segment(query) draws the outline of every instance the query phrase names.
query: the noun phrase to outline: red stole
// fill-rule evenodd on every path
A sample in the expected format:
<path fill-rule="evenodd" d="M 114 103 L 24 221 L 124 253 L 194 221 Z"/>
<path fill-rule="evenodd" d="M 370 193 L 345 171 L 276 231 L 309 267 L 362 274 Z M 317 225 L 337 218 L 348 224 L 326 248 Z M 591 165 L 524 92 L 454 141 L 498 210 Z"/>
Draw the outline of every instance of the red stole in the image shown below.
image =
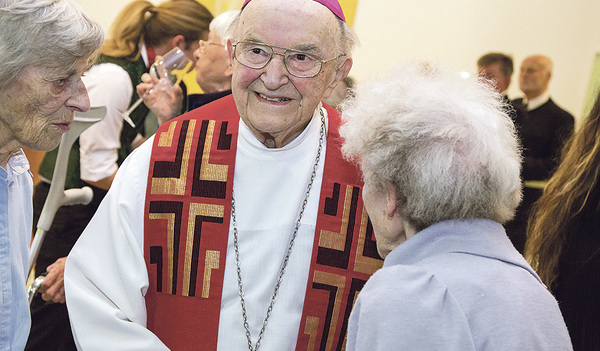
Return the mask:
<path fill-rule="evenodd" d="M 149 287 L 146 296 L 148 327 L 172 350 L 216 350 L 222 289 L 231 210 L 231 202 L 239 117 L 234 101 L 231 95 L 192 111 L 161 126 L 155 136 L 150 164 L 144 216 L 144 255 L 148 269 Z M 327 147 L 314 246 L 302 317 L 298 337 L 297 350 L 344 350 L 348 317 L 358 293 L 368 278 L 382 263 L 377 254 L 372 229 L 362 204 L 360 175 L 353 165 L 343 160 L 340 150 L 341 140 L 338 131 L 340 120 L 338 112 L 327 105 L 329 124 L 327 139 Z"/>

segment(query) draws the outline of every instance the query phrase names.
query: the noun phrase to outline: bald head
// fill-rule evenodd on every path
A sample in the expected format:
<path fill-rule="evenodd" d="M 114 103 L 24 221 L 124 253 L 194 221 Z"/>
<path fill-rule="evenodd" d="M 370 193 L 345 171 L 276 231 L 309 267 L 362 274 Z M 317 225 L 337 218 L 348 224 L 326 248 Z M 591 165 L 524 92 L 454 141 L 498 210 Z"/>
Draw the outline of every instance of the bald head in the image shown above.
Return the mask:
<path fill-rule="evenodd" d="M 288 25 L 291 27 L 294 18 L 302 19 L 308 24 L 317 22 L 337 23 L 339 19 L 332 11 L 322 4 L 313 0 L 289 0 L 285 1 L 273 0 L 253 0 L 245 3 L 241 12 L 240 20 L 236 25 L 234 34 L 240 34 L 237 30 L 241 28 L 245 28 L 249 25 L 253 26 L 258 23 L 252 23 L 255 19 L 254 14 L 258 13 L 259 17 L 268 16 L 272 13 L 280 14 L 278 15 L 287 19 L 285 28 L 273 29 L 273 31 L 278 30 L 289 31 Z M 339 35 L 339 26 L 335 25 L 329 27 L 337 33 L 330 33 L 332 36 L 331 40 L 339 45 L 340 36 Z"/>
<path fill-rule="evenodd" d="M 313 0 L 321 4 L 326 7 L 333 13 L 341 20 L 345 22 L 345 17 L 341 6 L 338 0 Z M 242 11 L 245 7 L 251 0 L 245 0 L 244 5 L 243 3 L 242 9 Z"/>
<path fill-rule="evenodd" d="M 553 65 L 551 60 L 547 56 L 539 55 L 533 55 L 524 59 L 521 66 L 519 78 L 519 82 L 520 88 L 529 100 L 533 99 L 543 94 L 547 91 L 552 73 Z"/>

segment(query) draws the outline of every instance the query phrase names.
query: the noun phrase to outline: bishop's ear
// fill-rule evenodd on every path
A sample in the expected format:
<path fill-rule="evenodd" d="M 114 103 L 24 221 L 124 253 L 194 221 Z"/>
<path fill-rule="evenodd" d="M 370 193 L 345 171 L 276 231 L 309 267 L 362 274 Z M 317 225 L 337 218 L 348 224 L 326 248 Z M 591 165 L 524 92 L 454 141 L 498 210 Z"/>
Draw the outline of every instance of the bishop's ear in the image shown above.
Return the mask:
<path fill-rule="evenodd" d="M 339 58 L 344 60 L 343 64 L 337 67 L 335 74 L 335 78 L 333 82 L 328 86 L 323 95 L 323 99 L 328 98 L 336 87 L 338 83 L 344 79 L 348 75 L 353 64 L 353 60 L 350 58 Z"/>
<path fill-rule="evenodd" d="M 234 56 L 233 57 L 234 53 L 233 43 L 231 38 L 227 39 L 226 47 L 228 52 L 230 66 L 234 65 L 233 64 Z"/>

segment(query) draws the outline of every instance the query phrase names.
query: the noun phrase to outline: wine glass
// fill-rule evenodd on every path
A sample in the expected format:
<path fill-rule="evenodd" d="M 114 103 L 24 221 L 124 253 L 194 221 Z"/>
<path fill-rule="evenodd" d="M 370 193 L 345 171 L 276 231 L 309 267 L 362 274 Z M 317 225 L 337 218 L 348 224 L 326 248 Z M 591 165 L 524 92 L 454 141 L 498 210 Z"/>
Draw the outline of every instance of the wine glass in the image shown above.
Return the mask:
<path fill-rule="evenodd" d="M 174 84 L 179 84 L 184 74 L 180 74 L 175 82 L 171 81 L 172 71 L 181 70 L 187 67 L 191 62 L 179 48 L 175 47 L 164 55 L 157 55 L 155 60 L 150 69 L 150 74 L 156 76 L 159 80 L 157 84 L 143 95 L 122 114 L 123 119 L 135 129 L 135 125 L 130 116 L 131 112 L 136 109 L 146 96 L 151 93 L 156 89 L 166 90 L 171 89 Z"/>

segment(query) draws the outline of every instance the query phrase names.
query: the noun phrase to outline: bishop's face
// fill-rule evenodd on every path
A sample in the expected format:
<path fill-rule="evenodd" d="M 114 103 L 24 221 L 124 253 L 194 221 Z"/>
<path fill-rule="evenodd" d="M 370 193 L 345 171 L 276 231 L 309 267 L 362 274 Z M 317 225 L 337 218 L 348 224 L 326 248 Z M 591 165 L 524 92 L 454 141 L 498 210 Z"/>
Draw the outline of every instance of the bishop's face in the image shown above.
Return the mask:
<path fill-rule="evenodd" d="M 282 56 L 274 54 L 272 60 L 262 69 L 249 68 L 239 63 L 233 56 L 233 44 L 240 41 L 251 41 L 309 52 L 325 60 L 341 55 L 339 47 L 340 28 L 337 19 L 326 7 L 312 0 L 271 1 L 267 0 L 252 0 L 243 11 L 233 40 L 227 44 L 233 66 L 232 91 L 240 117 L 249 127 L 257 138 L 267 146 L 280 147 L 288 143 L 303 131 L 310 120 L 321 99 L 329 95 L 339 80 L 343 78 L 351 65 L 351 59 L 341 58 L 323 64 L 321 71 L 317 76 L 310 78 L 299 78 L 291 75 L 287 70 Z M 269 138 L 274 139 L 275 145 L 269 145 L 264 141 Z M 284 49 L 274 48 L 275 52 L 284 53 Z"/>

